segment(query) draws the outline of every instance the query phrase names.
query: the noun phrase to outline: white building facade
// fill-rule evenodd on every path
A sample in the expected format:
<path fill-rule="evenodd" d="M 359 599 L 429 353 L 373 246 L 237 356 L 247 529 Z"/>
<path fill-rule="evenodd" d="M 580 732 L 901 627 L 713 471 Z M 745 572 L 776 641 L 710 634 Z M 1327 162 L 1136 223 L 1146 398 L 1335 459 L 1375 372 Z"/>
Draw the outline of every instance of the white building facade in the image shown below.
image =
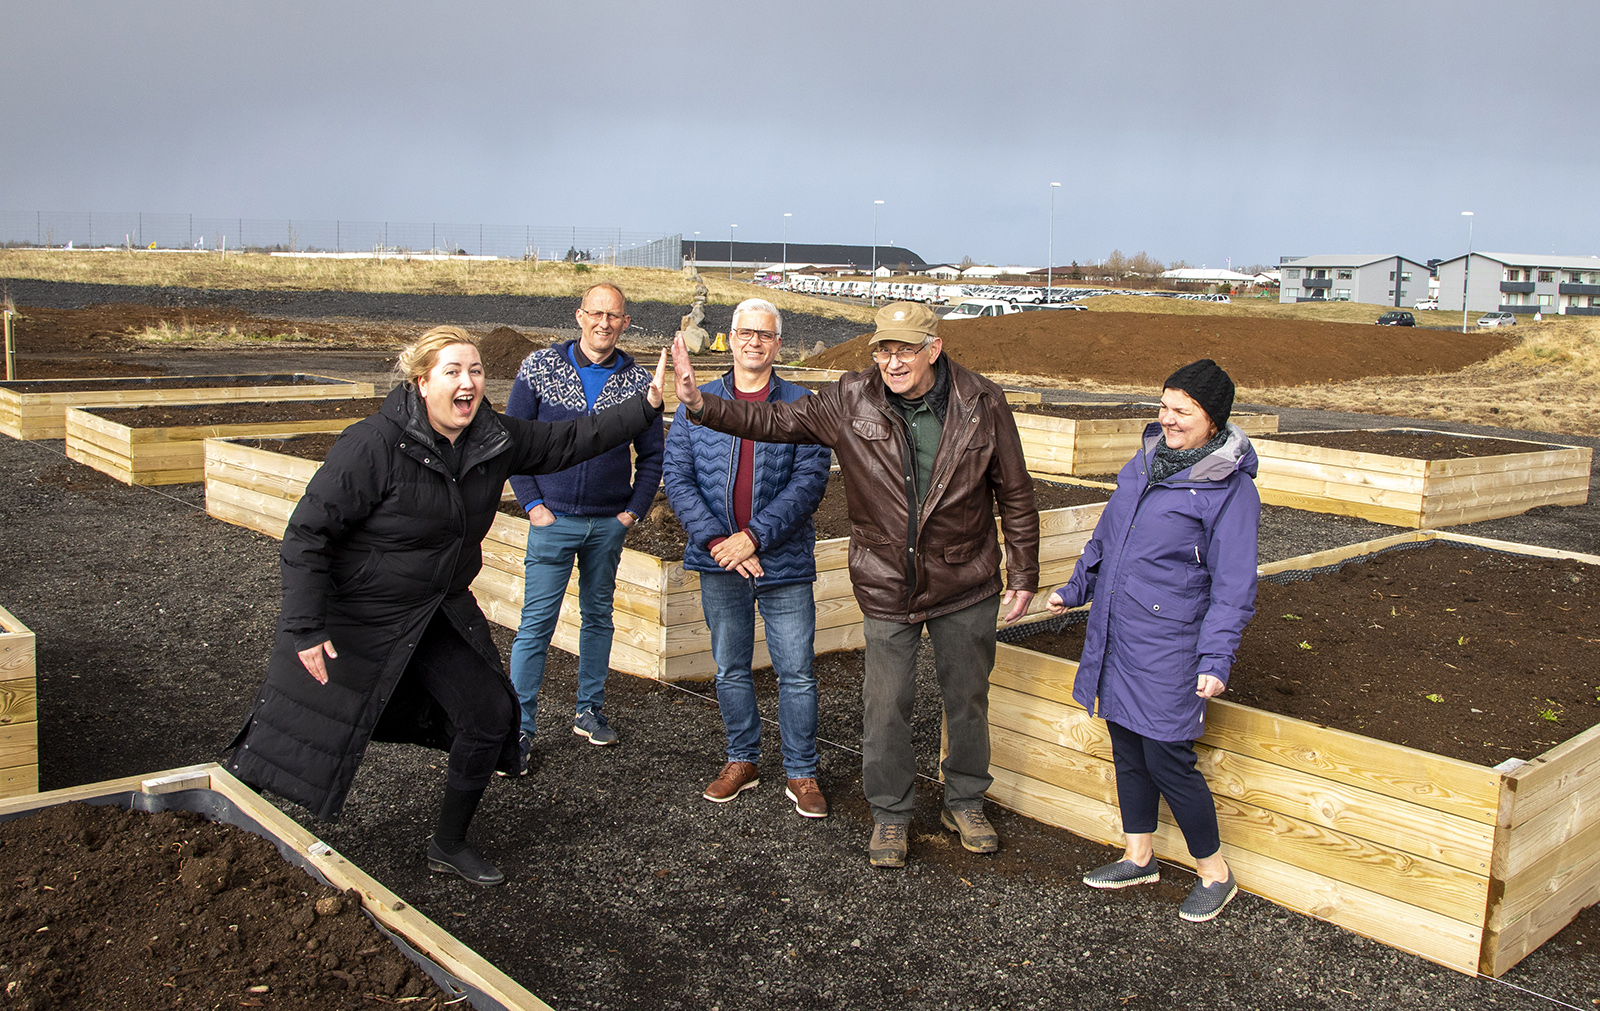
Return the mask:
<path fill-rule="evenodd" d="M 1431 272 L 1425 264 L 1394 254 L 1378 256 L 1362 254 L 1323 254 L 1284 259 L 1281 263 L 1280 303 L 1328 301 L 1347 301 L 1389 306 L 1410 306 L 1427 297 Z"/>
<path fill-rule="evenodd" d="M 1484 253 L 1474 252 L 1469 256 L 1462 255 L 1438 264 L 1440 310 L 1463 311 L 1463 293 L 1467 312 L 1505 311 L 1519 314 L 1600 315 L 1600 257 L 1576 255 Z"/>

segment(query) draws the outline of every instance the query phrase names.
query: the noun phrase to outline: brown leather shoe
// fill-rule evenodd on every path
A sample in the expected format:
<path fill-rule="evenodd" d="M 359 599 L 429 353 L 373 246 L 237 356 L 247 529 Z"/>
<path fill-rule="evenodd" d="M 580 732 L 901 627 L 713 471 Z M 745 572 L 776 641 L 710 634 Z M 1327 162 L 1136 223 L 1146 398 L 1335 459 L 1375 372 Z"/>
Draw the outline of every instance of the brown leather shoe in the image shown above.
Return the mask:
<path fill-rule="evenodd" d="M 726 763 L 718 776 L 704 791 L 702 795 L 705 799 L 719 803 L 724 803 L 732 800 L 742 792 L 757 787 L 760 783 L 757 764 L 749 762 L 730 761 Z"/>
<path fill-rule="evenodd" d="M 828 812 L 827 802 L 816 778 L 788 778 L 785 794 L 787 798 L 794 803 L 796 812 L 805 818 L 822 818 L 827 816 Z"/>
<path fill-rule="evenodd" d="M 901 868 L 905 866 L 908 844 L 908 824 L 876 823 L 869 844 L 869 862 L 873 867 L 884 868 Z"/>
<path fill-rule="evenodd" d="M 952 810 L 945 807 L 941 813 L 941 825 L 949 831 L 958 832 L 963 848 L 970 852 L 984 854 L 997 852 L 1000 847 L 998 834 L 981 809 L 966 809 Z"/>

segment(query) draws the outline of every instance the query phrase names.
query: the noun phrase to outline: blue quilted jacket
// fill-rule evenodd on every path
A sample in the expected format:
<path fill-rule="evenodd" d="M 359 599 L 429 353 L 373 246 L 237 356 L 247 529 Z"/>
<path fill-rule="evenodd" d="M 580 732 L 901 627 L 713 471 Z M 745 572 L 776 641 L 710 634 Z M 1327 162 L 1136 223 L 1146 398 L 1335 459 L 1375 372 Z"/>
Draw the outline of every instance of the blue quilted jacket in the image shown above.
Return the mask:
<path fill-rule="evenodd" d="M 812 515 L 826 490 L 832 452 L 824 446 L 770 443 L 755 444 L 750 529 L 759 544 L 757 555 L 764 573 L 756 585 L 764 587 L 816 580 L 814 551 L 815 529 Z M 689 536 L 683 563 L 689 570 L 705 572 L 723 571 L 710 555 L 709 541 L 737 533 L 733 523 L 734 469 L 737 463 L 738 439 L 689 422 L 681 405 L 670 429 L 665 448 L 665 489 L 670 503 Z M 773 375 L 768 402 L 792 402 L 809 395 L 809 390 Z M 734 391 L 731 373 L 701 387 L 701 391 L 733 400 Z"/>

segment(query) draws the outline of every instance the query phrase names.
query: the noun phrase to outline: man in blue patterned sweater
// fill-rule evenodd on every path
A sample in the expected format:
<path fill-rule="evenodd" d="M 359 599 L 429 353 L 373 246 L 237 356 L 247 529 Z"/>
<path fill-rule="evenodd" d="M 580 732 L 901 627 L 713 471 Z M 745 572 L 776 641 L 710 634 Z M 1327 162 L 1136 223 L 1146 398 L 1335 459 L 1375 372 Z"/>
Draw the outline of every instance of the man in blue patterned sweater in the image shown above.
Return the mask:
<path fill-rule="evenodd" d="M 664 440 L 661 419 L 633 441 L 634 460 L 630 462 L 629 445 L 618 447 L 575 467 L 549 475 L 511 477 L 512 488 L 530 520 L 525 569 L 525 600 L 511 655 L 510 676 L 521 703 L 521 772 L 526 773 L 547 651 L 574 563 L 578 569 L 581 622 L 577 700 L 572 732 L 599 746 L 614 743 L 618 735 L 602 712 L 614 628 L 612 614 L 616 575 L 627 530 L 648 511 L 661 481 Z M 582 336 L 530 354 L 520 367 L 505 413 L 516 418 L 556 421 L 591 414 L 632 397 L 648 386 L 652 375 L 616 346 L 630 322 L 625 297 L 619 287 L 605 282 L 587 289 L 575 314 Z"/>

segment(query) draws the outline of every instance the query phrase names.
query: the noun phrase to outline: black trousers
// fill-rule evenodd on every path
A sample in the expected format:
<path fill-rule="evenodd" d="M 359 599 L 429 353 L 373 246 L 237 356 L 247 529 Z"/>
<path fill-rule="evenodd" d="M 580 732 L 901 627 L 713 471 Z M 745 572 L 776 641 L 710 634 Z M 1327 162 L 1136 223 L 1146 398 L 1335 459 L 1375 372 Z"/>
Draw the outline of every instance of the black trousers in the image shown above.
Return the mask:
<path fill-rule="evenodd" d="M 1115 767 L 1119 806 L 1125 832 L 1131 834 L 1153 833 L 1157 829 L 1158 800 L 1164 797 L 1184 835 L 1188 850 L 1197 859 L 1209 858 L 1221 848 L 1214 800 L 1204 777 L 1196 768 L 1197 759 L 1192 742 L 1165 742 L 1153 740 L 1108 720 Z"/>
<path fill-rule="evenodd" d="M 442 612 L 435 615 L 423 635 L 404 677 L 418 679 L 419 686 L 442 707 L 455 731 L 448 758 L 448 785 L 459 790 L 482 790 L 489 784 L 509 729 L 513 726 L 513 704 L 503 669 L 482 657 L 456 630 Z"/>

